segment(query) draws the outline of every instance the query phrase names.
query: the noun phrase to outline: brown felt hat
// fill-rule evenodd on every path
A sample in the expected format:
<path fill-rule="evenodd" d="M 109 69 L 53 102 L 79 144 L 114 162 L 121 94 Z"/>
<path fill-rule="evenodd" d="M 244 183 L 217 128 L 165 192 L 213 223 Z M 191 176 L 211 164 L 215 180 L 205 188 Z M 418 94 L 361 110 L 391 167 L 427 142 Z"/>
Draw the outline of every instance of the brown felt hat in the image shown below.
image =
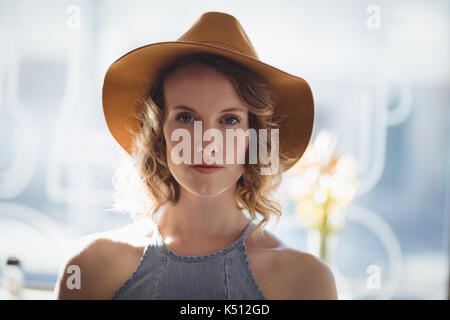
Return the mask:
<path fill-rule="evenodd" d="M 275 116 L 281 116 L 282 120 L 279 131 L 280 151 L 298 160 L 304 153 L 312 135 L 314 116 L 314 105 L 312 92 L 307 82 L 303 79 L 280 70 L 259 60 L 258 56 L 242 26 L 236 18 L 229 14 L 218 12 L 205 12 L 177 41 L 160 42 L 147 45 L 137 48 L 127 53 L 114 62 L 107 71 L 104 79 L 102 95 L 103 109 L 108 128 L 118 143 L 130 154 L 133 138 L 127 128 L 135 132 L 138 128 L 138 120 L 132 116 L 132 111 L 140 107 L 140 102 L 143 98 L 148 96 L 156 75 L 161 68 L 180 56 L 195 53 L 213 53 L 233 60 L 258 73 L 268 84 L 274 93 L 276 106 Z"/>

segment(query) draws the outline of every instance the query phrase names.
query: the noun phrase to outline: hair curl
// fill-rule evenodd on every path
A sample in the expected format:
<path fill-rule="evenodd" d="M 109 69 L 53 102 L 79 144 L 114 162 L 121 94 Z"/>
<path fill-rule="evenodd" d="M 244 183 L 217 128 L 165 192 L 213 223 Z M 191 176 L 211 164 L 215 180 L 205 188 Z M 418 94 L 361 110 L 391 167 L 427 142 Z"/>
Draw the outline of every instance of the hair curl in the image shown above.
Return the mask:
<path fill-rule="evenodd" d="M 115 191 L 115 198 L 114 209 L 128 211 L 133 217 L 148 216 L 153 217 L 158 210 L 167 203 L 176 203 L 179 198 L 180 189 L 178 183 L 171 174 L 166 160 L 166 145 L 163 133 L 164 114 L 163 112 L 165 104 L 163 90 L 164 81 L 170 74 L 181 67 L 195 64 L 211 67 L 225 76 L 231 83 L 242 100 L 247 105 L 249 112 L 249 127 L 255 129 L 267 129 L 268 134 L 273 129 L 279 128 L 279 124 L 282 119 L 275 119 L 274 110 L 276 106 L 273 94 L 266 82 L 255 72 L 234 61 L 222 56 L 206 53 L 197 53 L 179 57 L 160 70 L 150 91 L 149 96 L 143 99 L 135 115 L 139 122 L 139 132 L 132 132 L 135 138 L 131 154 L 131 158 L 126 156 L 117 169 L 113 177 L 113 184 Z M 245 209 L 250 215 L 251 219 L 255 219 L 259 213 L 263 219 L 258 223 L 255 229 L 255 236 L 261 236 L 272 215 L 276 217 L 278 223 L 282 213 L 280 204 L 269 197 L 281 182 L 282 174 L 295 160 L 284 154 L 279 149 L 279 165 L 280 169 L 275 175 L 261 175 L 260 170 L 263 166 L 258 159 L 256 164 L 250 164 L 246 161 L 244 174 L 238 179 L 235 198 L 241 209 Z M 271 153 L 271 139 L 267 139 L 267 153 Z M 248 148 L 245 157 L 248 159 Z"/>

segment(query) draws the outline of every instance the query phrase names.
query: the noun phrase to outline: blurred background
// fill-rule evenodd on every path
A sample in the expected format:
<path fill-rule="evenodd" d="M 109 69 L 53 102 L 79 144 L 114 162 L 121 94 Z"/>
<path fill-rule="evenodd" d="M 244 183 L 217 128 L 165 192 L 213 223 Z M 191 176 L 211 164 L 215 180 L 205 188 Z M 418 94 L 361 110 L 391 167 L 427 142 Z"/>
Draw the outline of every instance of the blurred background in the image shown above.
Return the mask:
<path fill-rule="evenodd" d="M 449 1 L 368 1 L 354 0 L 338 1 L 188 1 L 49 1 L 1 0 L 0 5 L 0 35 L 2 46 L 0 53 L 0 253 L 2 285 L 0 289 L 0 298 L 39 299 L 51 298 L 65 248 L 75 239 L 85 234 L 118 228 L 132 221 L 125 213 L 110 211 L 113 189 L 111 180 L 120 150 L 109 132 L 103 117 L 101 98 L 102 80 L 109 65 L 129 50 L 154 42 L 177 40 L 205 11 L 219 11 L 233 14 L 245 29 L 262 61 L 307 80 L 313 91 L 316 109 L 313 141 L 323 129 L 335 136 L 335 153 L 352 156 L 356 163 L 358 186 L 356 193 L 345 209 L 345 225 L 333 240 L 333 263 L 340 299 L 448 299 L 449 282 L 450 162 Z M 288 196 L 292 177 L 285 177 L 279 193 L 285 214 L 278 225 L 270 225 L 269 229 L 291 246 L 299 250 L 311 250 L 311 232 L 301 224 L 295 200 Z M 8 277 L 15 277 L 20 268 L 24 287 L 13 295 L 8 292 Z"/>

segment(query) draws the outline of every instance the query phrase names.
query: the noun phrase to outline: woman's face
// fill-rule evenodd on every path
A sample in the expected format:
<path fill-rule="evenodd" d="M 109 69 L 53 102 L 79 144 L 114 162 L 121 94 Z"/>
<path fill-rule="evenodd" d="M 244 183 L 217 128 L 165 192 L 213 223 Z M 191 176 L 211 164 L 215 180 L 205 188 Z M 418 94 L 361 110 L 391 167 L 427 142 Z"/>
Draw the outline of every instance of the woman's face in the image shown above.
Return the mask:
<path fill-rule="evenodd" d="M 213 69 L 202 65 L 183 66 L 174 72 L 165 80 L 163 89 L 165 102 L 163 128 L 166 145 L 168 166 L 173 176 L 182 188 L 198 196 L 215 196 L 236 185 L 237 181 L 244 172 L 245 168 L 242 163 L 249 141 L 245 136 L 245 147 L 238 148 L 237 139 L 233 139 L 227 144 L 226 129 L 241 129 L 245 132 L 249 128 L 248 117 L 248 109 L 236 92 L 233 86 L 225 76 Z M 186 129 L 189 134 L 185 146 L 190 147 L 183 150 L 180 146 L 184 139 L 179 137 L 173 142 L 172 133 L 177 129 Z M 223 167 L 212 172 L 192 167 L 194 165 L 208 165 L 212 160 L 214 165 Z M 212 128 L 217 129 L 223 135 L 221 140 L 216 133 L 207 140 L 203 136 L 206 131 Z M 194 121 L 201 121 L 201 131 L 196 131 L 197 136 L 195 140 L 194 129 Z M 179 163 L 172 152 L 174 147 L 178 158 L 184 158 L 183 162 Z M 194 152 L 200 157 L 200 163 L 194 163 Z M 228 161 L 226 155 L 233 150 L 234 158 L 229 156 Z M 190 150 L 190 155 L 184 152 Z"/>

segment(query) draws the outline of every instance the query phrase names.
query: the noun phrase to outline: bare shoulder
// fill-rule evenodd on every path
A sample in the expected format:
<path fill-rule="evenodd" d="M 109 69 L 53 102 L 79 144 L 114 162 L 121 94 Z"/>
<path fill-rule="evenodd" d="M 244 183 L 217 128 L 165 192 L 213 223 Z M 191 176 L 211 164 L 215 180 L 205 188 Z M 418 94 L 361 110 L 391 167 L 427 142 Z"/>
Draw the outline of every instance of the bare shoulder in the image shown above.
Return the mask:
<path fill-rule="evenodd" d="M 128 226 L 120 229 L 109 231 L 96 233 L 84 236 L 73 242 L 67 250 L 59 271 L 58 279 L 55 288 L 55 295 L 56 299 L 109 299 L 127 277 L 131 274 L 140 258 L 145 247 L 143 243 L 139 243 L 127 236 Z"/>
<path fill-rule="evenodd" d="M 278 256 L 279 263 L 277 272 L 280 276 L 279 278 L 280 282 L 285 284 L 286 294 L 284 299 L 307 300 L 333 300 L 337 299 L 337 293 L 334 276 L 329 266 L 317 257 L 311 254 L 287 247 L 274 253 Z"/>
<path fill-rule="evenodd" d="M 300 300 L 312 299 L 317 300 L 322 300 L 337 299 L 337 294 L 334 276 L 329 266 L 318 258 L 311 254 L 298 250 L 289 247 L 274 234 L 264 229 L 264 237 L 259 240 L 248 241 L 250 255 L 254 255 L 253 261 L 260 271 L 259 281 L 265 291 L 266 298 L 271 299 Z"/>

